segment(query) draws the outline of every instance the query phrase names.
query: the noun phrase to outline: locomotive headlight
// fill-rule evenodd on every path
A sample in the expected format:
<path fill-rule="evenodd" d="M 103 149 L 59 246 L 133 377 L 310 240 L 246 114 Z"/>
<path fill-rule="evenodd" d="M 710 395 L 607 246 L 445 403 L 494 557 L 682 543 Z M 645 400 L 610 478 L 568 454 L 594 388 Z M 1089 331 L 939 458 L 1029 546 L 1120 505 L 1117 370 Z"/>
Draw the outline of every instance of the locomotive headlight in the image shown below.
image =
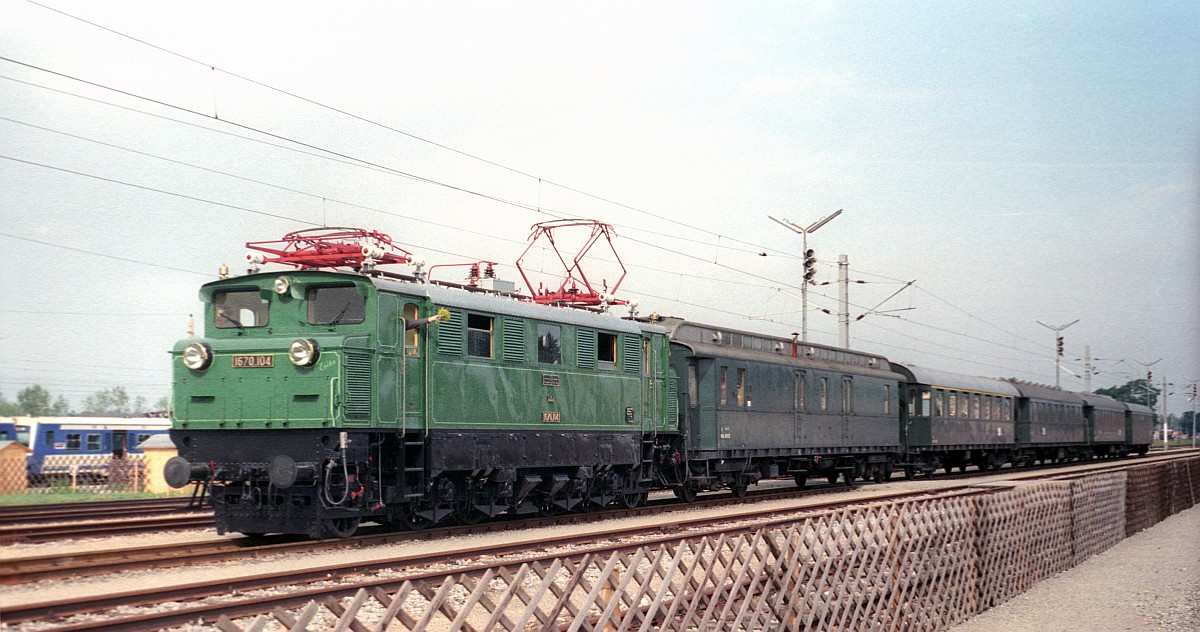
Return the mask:
<path fill-rule="evenodd" d="M 198 371 L 206 369 L 211 363 L 213 358 L 211 348 L 208 344 L 198 342 L 189 344 L 183 349 L 182 356 L 182 361 L 187 368 Z"/>
<path fill-rule="evenodd" d="M 289 350 L 289 359 L 294 365 L 302 367 L 311 366 L 316 362 L 319 354 L 318 346 L 315 340 L 309 339 L 297 339 L 291 343 Z"/>
<path fill-rule="evenodd" d="M 283 276 L 280 276 L 274 280 L 273 288 L 276 293 L 280 295 L 284 295 L 288 293 L 290 286 L 290 282 L 288 278 Z"/>

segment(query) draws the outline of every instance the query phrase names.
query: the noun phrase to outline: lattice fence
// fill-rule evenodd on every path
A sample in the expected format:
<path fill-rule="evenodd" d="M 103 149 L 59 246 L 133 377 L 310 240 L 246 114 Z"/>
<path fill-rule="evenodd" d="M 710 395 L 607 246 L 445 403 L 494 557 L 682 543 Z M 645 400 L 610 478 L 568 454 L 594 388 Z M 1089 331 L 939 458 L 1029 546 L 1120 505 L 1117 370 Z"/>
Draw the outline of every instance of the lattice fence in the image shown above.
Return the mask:
<path fill-rule="evenodd" d="M 299 612 L 277 612 L 242 626 L 223 619 L 218 626 L 227 631 L 283 626 L 290 629 L 475 631 L 492 630 L 712 631 L 721 630 L 943 630 L 999 603 L 1119 542 L 1132 527 L 1192 506 L 1199 490 L 1200 458 L 1060 481 L 1030 483 L 978 495 L 957 495 L 853 507 L 802 516 L 790 525 L 691 538 L 608 553 L 556 558 L 552 562 L 500 565 L 485 570 L 407 582 L 395 593 L 361 591 L 350 600 L 313 602 Z"/>
<path fill-rule="evenodd" d="M 108 493 L 145 491 L 147 483 L 147 469 L 144 455 L 139 454 L 116 458 L 111 455 L 59 455 L 48 457 L 39 464 L 23 459 L 12 459 L 0 461 L 0 494 L 94 493 L 101 494 Z"/>

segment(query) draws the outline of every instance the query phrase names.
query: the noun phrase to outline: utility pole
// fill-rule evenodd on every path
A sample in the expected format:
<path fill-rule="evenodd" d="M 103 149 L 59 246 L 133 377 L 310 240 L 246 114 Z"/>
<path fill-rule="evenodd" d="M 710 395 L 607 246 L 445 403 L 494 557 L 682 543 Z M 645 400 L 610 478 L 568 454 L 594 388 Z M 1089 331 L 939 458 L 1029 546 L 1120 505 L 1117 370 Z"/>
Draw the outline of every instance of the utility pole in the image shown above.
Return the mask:
<path fill-rule="evenodd" d="M 849 349 L 849 310 L 848 287 L 849 282 L 848 275 L 848 256 L 842 253 L 838 258 L 840 291 L 839 302 L 839 346 L 845 349 Z"/>
<path fill-rule="evenodd" d="M 1092 367 L 1092 361 L 1090 349 L 1090 345 L 1086 345 L 1084 359 L 1085 366 L 1084 377 L 1085 384 L 1084 385 L 1084 391 L 1087 395 L 1092 393 L 1091 385 Z"/>
<path fill-rule="evenodd" d="M 785 218 L 781 220 L 769 216 L 772 220 L 797 233 L 802 236 L 802 252 L 805 270 L 801 289 L 802 311 L 801 341 L 807 342 L 808 290 L 808 285 L 813 282 L 812 278 L 815 274 L 815 259 L 814 252 L 808 249 L 807 242 L 808 234 L 812 233 L 842 213 L 844 209 L 840 209 L 835 212 L 805 227 L 799 225 Z"/>
<path fill-rule="evenodd" d="M 1056 376 L 1055 384 L 1056 388 L 1060 388 L 1060 374 L 1061 358 L 1064 352 L 1064 342 L 1060 332 L 1078 322 L 1079 318 L 1070 323 L 1056 327 L 1043 322 L 1039 320 L 1037 322 L 1047 328 L 1055 331 L 1056 341 L 1056 353 L 1054 357 Z"/>
<path fill-rule="evenodd" d="M 1168 384 L 1164 373 L 1162 380 L 1163 385 L 1162 392 L 1162 403 L 1161 407 L 1163 422 L 1163 450 L 1167 451 L 1169 446 L 1168 437 L 1167 392 Z"/>
<path fill-rule="evenodd" d="M 1198 395 L 1198 384 L 1200 380 L 1186 380 L 1191 385 L 1189 399 L 1192 404 L 1192 425 L 1191 430 L 1192 448 L 1195 449 L 1197 444 L 1196 429 L 1196 411 Z M 1187 393 L 1187 388 L 1184 392 Z"/>

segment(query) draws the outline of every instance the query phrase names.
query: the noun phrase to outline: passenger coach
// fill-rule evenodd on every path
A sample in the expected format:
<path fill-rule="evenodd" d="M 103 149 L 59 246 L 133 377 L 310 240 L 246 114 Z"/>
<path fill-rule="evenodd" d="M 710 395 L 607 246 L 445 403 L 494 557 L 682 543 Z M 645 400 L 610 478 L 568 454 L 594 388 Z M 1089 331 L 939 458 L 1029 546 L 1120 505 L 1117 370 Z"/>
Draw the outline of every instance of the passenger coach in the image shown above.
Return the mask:
<path fill-rule="evenodd" d="M 682 380 L 679 396 L 681 415 L 681 460 L 689 464 L 666 483 L 688 500 L 699 490 L 729 488 L 739 494 L 758 479 L 792 475 L 799 486 L 812 476 L 851 481 L 859 477 L 881 480 L 890 476 L 900 449 L 898 427 L 898 379 L 882 356 L 668 318 L 662 321 L 670 336 L 672 369 Z"/>

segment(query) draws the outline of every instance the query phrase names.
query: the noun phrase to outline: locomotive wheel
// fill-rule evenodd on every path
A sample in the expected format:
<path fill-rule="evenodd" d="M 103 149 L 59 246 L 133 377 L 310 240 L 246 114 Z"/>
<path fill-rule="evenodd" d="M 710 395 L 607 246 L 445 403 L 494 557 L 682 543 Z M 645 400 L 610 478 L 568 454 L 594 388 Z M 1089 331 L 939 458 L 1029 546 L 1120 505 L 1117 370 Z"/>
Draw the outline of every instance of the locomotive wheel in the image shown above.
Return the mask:
<path fill-rule="evenodd" d="M 475 525 L 479 523 L 487 517 L 487 515 L 473 507 L 469 507 L 459 511 L 457 515 L 458 520 L 461 524 L 468 525 Z"/>
<path fill-rule="evenodd" d="M 692 503 L 696 502 L 697 496 L 697 492 L 696 488 L 686 483 L 672 489 L 677 498 L 686 503 Z"/>
<path fill-rule="evenodd" d="M 633 509 L 643 505 L 647 498 L 647 492 L 631 492 L 625 491 L 618 494 L 616 499 L 620 507 L 627 509 Z"/>
<path fill-rule="evenodd" d="M 349 538 L 355 533 L 360 523 L 360 518 L 356 517 L 343 518 L 323 519 L 324 530 L 328 537 L 335 538 Z"/>

